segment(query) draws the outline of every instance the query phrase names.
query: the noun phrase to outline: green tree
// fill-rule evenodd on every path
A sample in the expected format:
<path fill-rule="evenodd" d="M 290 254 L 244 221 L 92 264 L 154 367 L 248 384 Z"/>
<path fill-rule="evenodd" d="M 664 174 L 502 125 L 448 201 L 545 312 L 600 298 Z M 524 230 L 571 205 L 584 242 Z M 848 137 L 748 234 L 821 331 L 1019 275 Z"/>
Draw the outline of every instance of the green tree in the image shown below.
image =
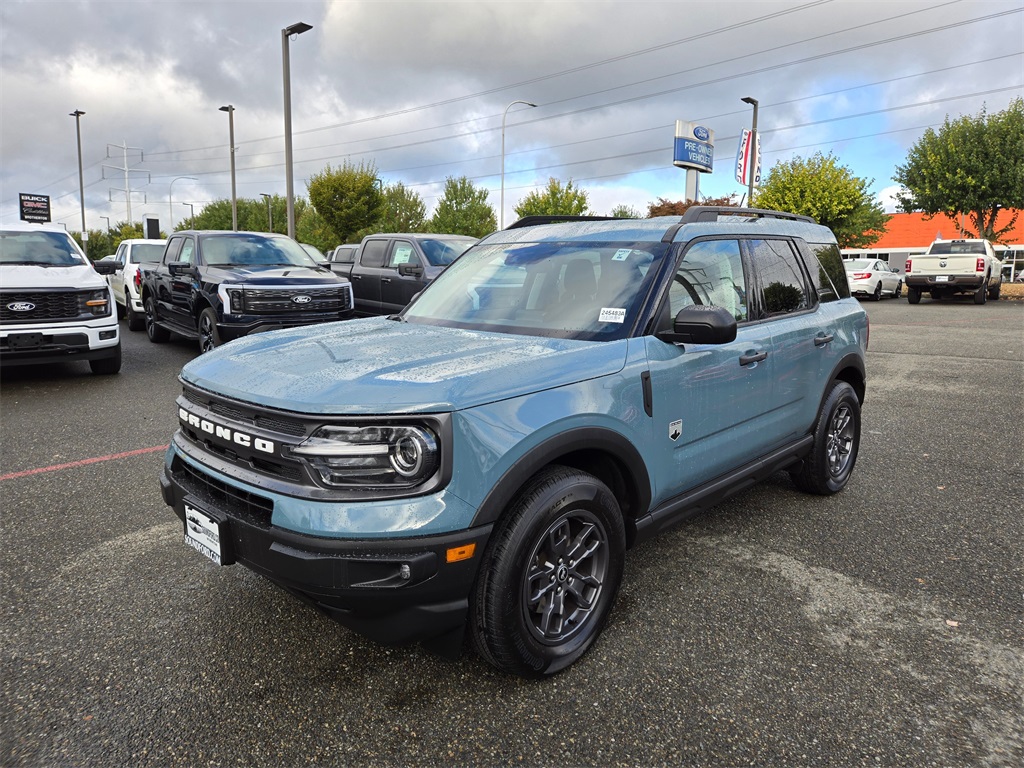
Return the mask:
<path fill-rule="evenodd" d="M 947 117 L 937 132 L 929 128 L 909 151 L 905 163 L 897 167 L 894 178 L 903 188 L 896 198 L 899 208 L 905 212 L 922 211 L 929 215 L 944 214 L 959 224 L 960 214 L 968 214 L 978 237 L 997 241 L 1013 228 L 1024 203 L 1024 98 L 1017 98 L 1003 111 L 988 116 L 984 107 L 977 116 L 963 116 L 953 121 Z M 999 207 L 1017 210 L 1005 227 L 995 229 Z"/>
<path fill-rule="evenodd" d="M 542 191 L 533 191 L 519 201 L 514 210 L 520 218 L 533 215 L 588 215 L 588 196 L 585 191 L 575 186 L 571 177 L 565 185 L 553 177 L 549 177 L 548 187 Z"/>
<path fill-rule="evenodd" d="M 386 185 L 384 191 L 381 217 L 376 224 L 374 232 L 384 233 L 407 232 L 420 232 L 426 229 L 426 211 L 424 202 L 419 194 L 408 188 L 402 182 Z"/>
<path fill-rule="evenodd" d="M 807 159 L 797 156 L 787 162 L 779 162 L 769 170 L 760 189 L 756 190 L 754 200 L 756 207 L 807 215 L 833 231 L 841 248 L 861 248 L 869 246 L 880 238 L 885 230 L 888 218 L 879 202 L 867 191 L 872 181 L 854 176 L 850 169 L 840 165 L 833 154 L 823 155 L 819 152 Z"/>
<path fill-rule="evenodd" d="M 495 213 L 488 201 L 489 192 L 485 189 L 477 189 L 467 177 L 463 176 L 459 178 L 447 177 L 445 184 L 444 193 L 428 224 L 428 230 L 433 233 L 446 234 L 459 234 L 480 238 L 498 229 Z"/>
<path fill-rule="evenodd" d="M 631 219 L 642 218 L 641 214 L 635 209 L 624 204 L 619 204 L 612 209 L 609 215 L 615 218 L 622 218 Z"/>
<path fill-rule="evenodd" d="M 334 233 L 339 244 L 351 242 L 356 232 L 373 225 L 381 216 L 383 196 L 375 165 L 371 163 L 361 163 L 357 166 L 347 161 L 339 168 L 333 168 L 328 164 L 322 172 L 313 175 L 307 185 L 311 204 Z"/>
<path fill-rule="evenodd" d="M 305 243 L 315 246 L 325 254 L 339 244 L 338 239 L 332 228 L 328 225 L 326 221 L 312 206 L 308 206 L 296 222 L 296 240 L 301 243 Z"/>

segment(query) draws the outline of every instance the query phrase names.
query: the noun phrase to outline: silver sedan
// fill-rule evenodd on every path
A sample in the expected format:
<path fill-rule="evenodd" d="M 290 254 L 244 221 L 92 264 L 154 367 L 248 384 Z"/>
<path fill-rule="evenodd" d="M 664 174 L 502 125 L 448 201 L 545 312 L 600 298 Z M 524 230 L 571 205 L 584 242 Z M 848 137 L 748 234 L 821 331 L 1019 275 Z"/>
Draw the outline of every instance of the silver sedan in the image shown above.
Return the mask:
<path fill-rule="evenodd" d="M 903 284 L 902 278 L 897 268 L 890 268 L 886 262 L 881 260 L 858 259 L 844 262 L 845 269 L 851 293 L 855 295 L 865 295 L 876 301 L 885 295 L 897 298 L 901 297 Z"/>

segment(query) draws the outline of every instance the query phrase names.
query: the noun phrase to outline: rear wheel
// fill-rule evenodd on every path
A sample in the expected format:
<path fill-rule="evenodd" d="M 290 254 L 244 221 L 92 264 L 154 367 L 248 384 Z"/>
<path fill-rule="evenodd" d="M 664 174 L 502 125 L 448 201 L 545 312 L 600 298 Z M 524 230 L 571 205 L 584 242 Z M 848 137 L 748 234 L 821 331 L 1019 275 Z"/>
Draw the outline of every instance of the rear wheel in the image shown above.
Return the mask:
<path fill-rule="evenodd" d="M 881 299 L 882 291 L 882 284 L 880 280 L 870 297 L 872 301 L 878 301 Z"/>
<path fill-rule="evenodd" d="M 848 382 L 835 381 L 822 404 L 813 434 L 814 438 L 811 451 L 798 468 L 790 472 L 793 481 L 802 491 L 820 495 L 831 495 L 843 489 L 847 483 L 853 470 L 859 449 L 860 427 L 860 406 L 855 392 Z"/>
<path fill-rule="evenodd" d="M 575 662 L 590 648 L 602 630 L 617 593 L 623 570 L 625 537 L 619 504 L 607 486 L 589 473 L 557 465 L 541 471 L 524 488 L 494 532 L 470 605 L 472 642 L 480 656 L 505 672 L 533 678 L 553 674 Z"/>
<path fill-rule="evenodd" d="M 171 333 L 156 323 L 155 310 L 155 303 L 153 297 L 150 296 L 145 299 L 144 305 L 145 311 L 145 327 L 149 340 L 153 343 L 162 343 L 168 341 Z"/>
<path fill-rule="evenodd" d="M 974 293 L 974 303 L 977 305 L 982 305 L 986 303 L 987 297 L 987 284 L 983 283 Z"/>
<path fill-rule="evenodd" d="M 902 295 L 902 281 L 899 281 L 895 289 L 894 294 L 894 298 L 899 299 Z"/>
<path fill-rule="evenodd" d="M 994 288 L 990 289 L 988 295 L 988 299 L 993 300 L 997 300 L 1000 298 L 1001 288 L 1001 281 Z"/>
<path fill-rule="evenodd" d="M 199 342 L 201 354 L 207 352 L 221 345 L 222 341 L 217 328 L 217 314 L 212 308 L 208 307 L 201 312 L 198 322 Z"/>
<path fill-rule="evenodd" d="M 920 289 L 913 287 L 908 286 L 907 293 L 908 303 L 913 304 L 918 304 L 921 299 L 921 293 Z"/>
<path fill-rule="evenodd" d="M 128 329 L 132 331 L 141 331 L 145 326 L 145 317 L 134 311 L 131 298 L 126 296 L 125 313 L 125 317 Z"/>

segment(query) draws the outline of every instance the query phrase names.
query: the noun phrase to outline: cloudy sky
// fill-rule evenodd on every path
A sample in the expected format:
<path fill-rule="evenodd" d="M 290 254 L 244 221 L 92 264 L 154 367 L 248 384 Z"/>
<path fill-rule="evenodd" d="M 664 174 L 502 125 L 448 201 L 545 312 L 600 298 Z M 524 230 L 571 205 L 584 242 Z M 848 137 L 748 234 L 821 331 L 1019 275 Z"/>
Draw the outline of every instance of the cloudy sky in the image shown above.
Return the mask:
<path fill-rule="evenodd" d="M 162 229 L 209 202 L 230 197 L 228 117 L 219 107 L 233 104 L 239 198 L 285 192 L 281 29 L 300 21 L 314 28 L 290 41 L 296 195 L 306 195 L 306 179 L 329 164 L 369 162 L 387 182 L 400 181 L 420 194 L 431 211 L 448 176 L 468 176 L 499 208 L 502 115 L 514 100 L 534 102 L 508 108 L 505 137 L 505 220 L 512 221 L 515 202 L 553 177 L 585 188 L 594 214 L 624 203 L 642 212 L 657 198 L 682 199 L 686 174 L 671 165 L 675 120 L 695 121 L 715 131 L 715 171 L 701 177 L 701 194 L 715 196 L 744 192 L 732 175 L 739 132 L 751 122 L 751 109 L 741 98 L 757 98 L 765 169 L 792 156 L 831 152 L 886 200 L 896 166 L 927 127 L 939 127 L 945 117 L 998 111 L 1024 92 L 1024 2 L 1020 0 L 810 0 L 701 3 L 684 0 L 492 1 L 336 0 L 332 2 L 3 0 L 0 9 L 0 223 L 18 220 L 18 192 L 50 195 L 55 220 L 81 229 L 75 120 L 69 113 L 80 109 L 87 227 L 97 228 L 129 218 L 125 190 L 130 187 L 132 219 L 157 215 Z"/>

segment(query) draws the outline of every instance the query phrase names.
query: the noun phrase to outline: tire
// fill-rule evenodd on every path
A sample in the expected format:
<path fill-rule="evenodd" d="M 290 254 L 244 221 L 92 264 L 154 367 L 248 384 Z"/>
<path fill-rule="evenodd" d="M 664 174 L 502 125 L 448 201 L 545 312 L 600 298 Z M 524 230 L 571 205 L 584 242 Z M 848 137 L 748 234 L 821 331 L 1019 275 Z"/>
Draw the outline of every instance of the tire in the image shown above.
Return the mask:
<path fill-rule="evenodd" d="M 199 335 L 199 344 L 201 353 L 207 352 L 221 345 L 222 341 L 217 328 L 217 316 L 215 310 L 207 306 L 200 314 L 197 324 L 197 328 Z"/>
<path fill-rule="evenodd" d="M 150 342 L 155 343 L 163 343 L 169 340 L 170 332 L 164 328 L 156 324 L 155 315 L 155 303 L 153 297 L 150 296 L 145 299 L 144 305 L 145 311 L 145 329 Z"/>
<path fill-rule="evenodd" d="M 870 297 L 871 301 L 880 301 L 882 293 L 882 285 L 880 280 Z"/>
<path fill-rule="evenodd" d="M 104 358 L 91 360 L 89 362 L 92 373 L 99 375 L 111 375 L 116 374 L 120 371 L 122 362 L 122 354 L 120 342 L 119 342 L 113 355 Z"/>
<path fill-rule="evenodd" d="M 554 465 L 537 474 L 523 489 L 494 530 L 471 600 L 470 611 L 471 640 L 475 649 L 484 659 L 502 671 L 526 677 L 542 677 L 563 670 L 583 656 L 601 633 L 614 601 L 622 577 L 625 546 L 624 527 L 618 502 L 605 484 L 588 473 Z"/>
<path fill-rule="evenodd" d="M 117 319 L 120 320 L 124 318 L 126 311 L 125 307 L 118 303 L 116 299 L 114 300 Z"/>
<path fill-rule="evenodd" d="M 125 317 L 127 326 L 130 331 L 136 332 L 145 329 L 145 316 L 134 311 L 130 297 L 126 299 L 125 310 Z"/>
<path fill-rule="evenodd" d="M 988 299 L 993 301 L 999 300 L 1001 292 L 1001 281 L 994 288 L 989 290 L 988 295 Z"/>
<path fill-rule="evenodd" d="M 908 286 L 907 291 L 908 304 L 919 304 L 921 297 L 921 293 L 920 289 Z"/>
<path fill-rule="evenodd" d="M 818 495 L 830 495 L 841 491 L 846 485 L 853 471 L 858 453 L 861 429 L 860 404 L 852 387 L 844 381 L 834 381 L 822 405 L 813 432 L 814 439 L 811 451 L 799 467 L 790 472 L 792 480 L 801 491 Z"/>
<path fill-rule="evenodd" d="M 899 281 L 894 292 L 894 298 L 897 299 L 901 298 L 902 294 L 902 288 L 903 286 L 902 281 Z"/>
<path fill-rule="evenodd" d="M 986 282 L 974 292 L 974 304 L 979 305 L 985 304 L 987 300 L 987 282 Z"/>

